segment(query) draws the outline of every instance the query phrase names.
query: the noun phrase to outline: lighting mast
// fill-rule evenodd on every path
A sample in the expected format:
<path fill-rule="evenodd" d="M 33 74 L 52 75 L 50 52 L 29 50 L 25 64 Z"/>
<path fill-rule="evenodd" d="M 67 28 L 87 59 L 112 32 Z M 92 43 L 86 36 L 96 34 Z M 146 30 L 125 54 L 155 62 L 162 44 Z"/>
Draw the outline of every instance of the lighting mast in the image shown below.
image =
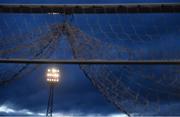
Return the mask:
<path fill-rule="evenodd" d="M 49 93 L 48 104 L 47 108 L 46 117 L 52 117 L 53 107 L 53 101 L 54 91 L 54 87 L 58 84 L 60 75 L 60 73 L 59 69 L 53 68 L 49 68 L 51 69 L 47 69 L 46 75 L 46 79 L 48 83 L 49 87 Z"/>

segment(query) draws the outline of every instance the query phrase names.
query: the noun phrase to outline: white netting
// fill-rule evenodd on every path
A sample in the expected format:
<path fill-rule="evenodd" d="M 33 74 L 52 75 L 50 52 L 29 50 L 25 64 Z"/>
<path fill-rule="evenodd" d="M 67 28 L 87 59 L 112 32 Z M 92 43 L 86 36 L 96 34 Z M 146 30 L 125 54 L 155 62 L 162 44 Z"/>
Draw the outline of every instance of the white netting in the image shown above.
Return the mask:
<path fill-rule="evenodd" d="M 1 14 L 0 45 L 0 58 L 26 58 L 30 59 L 37 58 L 53 58 L 55 53 L 55 59 L 80 59 L 87 60 L 91 59 L 110 60 L 175 60 L 180 58 L 179 52 L 180 50 L 179 44 L 180 32 L 180 14 L 116 14 L 81 14 L 66 16 L 58 14 L 57 15 L 49 14 Z M 80 68 L 86 76 L 101 93 L 113 104 L 121 111 L 127 114 L 131 114 L 162 115 L 161 105 L 170 105 L 179 101 L 180 97 L 179 91 L 180 93 L 179 66 L 177 65 L 108 65 L 80 65 Z M 38 65 L 25 65 L 12 64 L 14 65 L 1 64 L 0 80 L 0 84 L 7 84 L 16 79 L 22 78 L 24 74 L 30 73 L 40 66 Z M 169 112 L 168 115 L 172 115 L 174 114 Z"/>

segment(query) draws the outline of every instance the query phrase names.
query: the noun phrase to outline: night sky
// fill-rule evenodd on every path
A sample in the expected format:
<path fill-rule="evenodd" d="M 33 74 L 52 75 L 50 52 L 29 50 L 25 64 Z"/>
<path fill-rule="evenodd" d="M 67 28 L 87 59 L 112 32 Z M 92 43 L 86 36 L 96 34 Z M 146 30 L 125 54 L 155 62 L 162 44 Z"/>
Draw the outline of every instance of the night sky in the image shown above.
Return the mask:
<path fill-rule="evenodd" d="M 55 89 L 54 108 L 55 115 L 64 115 L 71 116 L 69 115 L 94 116 L 124 116 L 120 111 L 103 96 L 85 75 L 78 65 L 43 65 L 29 74 L 22 75 L 18 80 L 14 80 L 4 85 L 0 86 L 0 115 L 44 115 L 47 107 L 48 93 L 48 86 L 45 79 L 45 72 L 48 67 L 59 67 L 61 71 L 62 75 L 60 83 Z M 130 50 L 137 51 L 143 50 L 145 53 L 134 56 L 134 59 L 150 59 L 154 58 L 159 59 L 179 59 L 180 43 L 180 14 L 140 14 L 136 15 L 132 14 L 124 14 L 120 16 L 121 22 L 116 19 L 117 16 L 104 14 L 100 16 L 96 15 L 74 15 L 71 21 L 74 24 L 86 33 L 101 40 L 102 41 L 116 45 L 117 44 L 128 47 Z M 20 29 L 21 33 L 25 34 L 38 27 L 40 27 L 45 30 L 46 26 L 44 26 L 45 23 L 50 24 L 63 22 L 64 18 L 63 16 L 35 15 L 35 21 L 29 15 L 14 15 L 0 14 L 0 27 L 1 31 L 0 36 L 0 40 L 7 36 L 14 37 L 10 34 L 19 34 L 17 27 Z M 28 4 L 32 3 L 43 4 L 90 4 L 121 3 L 144 2 L 179 2 L 179 0 L 105 0 L 0 0 L 0 3 L 23 3 Z M 154 33 L 157 29 L 158 35 L 152 36 L 153 39 L 144 45 L 139 43 L 134 45 L 125 41 L 120 41 L 113 39 L 115 36 L 112 34 L 95 33 L 99 31 L 94 24 L 91 28 L 84 25 L 85 24 L 90 25 L 97 21 L 105 32 L 109 29 L 103 24 L 112 24 L 112 26 L 113 30 L 119 32 L 120 37 L 126 40 L 129 40 L 127 36 L 121 34 L 121 30 L 113 24 L 121 24 L 125 32 L 127 32 L 132 40 L 138 38 L 130 35 L 133 31 L 132 25 L 134 26 L 137 34 L 142 38 L 144 38 L 141 34 L 144 32 Z M 180 96 L 175 96 L 167 99 L 163 94 L 157 94 L 162 100 L 158 105 L 161 109 L 160 113 L 146 112 L 144 111 L 140 113 L 149 113 L 157 115 L 180 115 L 179 109 L 180 107 Z M 170 87 L 170 85 L 160 87 L 144 81 L 140 81 L 137 74 L 129 75 L 126 73 L 115 68 L 112 68 L 113 73 L 119 76 L 129 77 L 133 77 L 133 82 L 141 82 L 145 88 L 149 86 L 154 90 L 167 90 L 165 91 L 180 94 L 180 88 L 178 87 Z M 72 53 L 69 48 L 68 53 L 59 51 L 64 47 L 68 46 L 66 39 L 66 37 L 63 37 L 56 50 L 49 58 L 58 59 L 72 58 Z M 145 66 L 143 71 L 138 73 L 146 74 L 155 73 L 157 78 L 160 77 L 161 73 L 166 71 L 171 72 L 167 80 L 163 79 L 162 84 L 168 83 L 169 79 L 176 78 L 172 71 L 166 67 L 160 66 L 151 70 Z M 7 72 L 15 72 L 20 66 L 0 64 L 0 72 L 4 73 L 7 71 L 6 75 L 0 75 L 0 79 L 6 79 L 11 74 Z M 141 93 L 145 95 L 149 95 L 149 99 L 153 104 L 153 100 L 156 94 L 149 94 L 142 88 Z M 123 80 L 124 83 L 132 88 L 136 91 L 139 89 L 134 84 L 127 80 Z M 17 53 L 11 56 L 6 56 L 0 55 L 1 58 L 16 57 L 23 55 L 23 50 L 22 53 Z M 113 51 L 108 52 L 108 50 L 104 49 L 105 53 L 111 57 L 111 59 L 115 58 Z M 176 74 L 177 77 L 176 82 L 180 86 L 180 74 Z M 126 59 L 128 55 L 126 53 L 125 55 L 121 55 L 123 59 Z M 159 26 L 155 30 L 152 25 Z M 6 48 L 5 46 L 0 48 L 0 50 Z M 137 71 L 136 67 L 132 67 L 135 71 Z M 149 56 L 152 52 L 153 56 Z M 91 73 L 96 73 L 95 71 Z M 144 108 L 140 106 L 139 108 Z"/>

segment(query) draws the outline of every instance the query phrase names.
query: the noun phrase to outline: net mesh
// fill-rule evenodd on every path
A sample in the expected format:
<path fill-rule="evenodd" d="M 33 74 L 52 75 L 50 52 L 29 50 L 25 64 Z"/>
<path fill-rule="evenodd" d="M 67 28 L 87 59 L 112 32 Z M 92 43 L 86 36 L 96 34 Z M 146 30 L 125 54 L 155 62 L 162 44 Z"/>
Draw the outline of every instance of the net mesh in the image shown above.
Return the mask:
<path fill-rule="evenodd" d="M 89 60 L 93 59 L 108 60 L 176 60 L 180 58 L 179 52 L 180 34 L 180 15 L 176 13 L 172 14 L 165 14 L 161 13 L 151 14 L 121 14 L 117 13 L 111 14 L 78 14 L 74 15 L 50 14 L 17 14 L 14 13 L 10 14 L 1 14 L 0 24 L 1 22 L 0 35 L 0 58 L 29 58 L 27 59 L 42 58 L 66 59 L 70 60 L 72 59 Z M 179 65 L 107 65 L 78 65 L 85 75 L 100 92 L 114 105 L 122 112 L 128 115 L 163 115 L 164 111 L 162 105 L 170 109 L 171 105 L 179 102 L 180 94 Z M 23 78 L 25 74 L 31 74 L 34 70 L 38 69 L 40 65 L 19 64 L 1 64 L 0 71 L 0 85 L 8 84 L 12 81 Z M 171 115 L 175 114 L 169 111 L 167 115 Z"/>

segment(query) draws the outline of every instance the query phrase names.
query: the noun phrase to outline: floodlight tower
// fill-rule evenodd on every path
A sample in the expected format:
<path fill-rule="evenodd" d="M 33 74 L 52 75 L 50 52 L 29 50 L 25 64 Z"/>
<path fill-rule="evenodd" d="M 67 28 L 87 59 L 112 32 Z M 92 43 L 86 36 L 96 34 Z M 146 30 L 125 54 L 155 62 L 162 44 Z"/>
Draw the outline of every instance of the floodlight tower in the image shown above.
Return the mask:
<path fill-rule="evenodd" d="M 48 83 L 49 87 L 49 93 L 48 104 L 47 108 L 46 117 L 52 117 L 53 107 L 53 102 L 54 90 L 54 86 L 56 86 L 57 85 L 59 81 L 60 73 L 59 69 L 53 68 L 49 68 L 51 69 L 47 69 L 46 75 L 46 79 Z"/>

